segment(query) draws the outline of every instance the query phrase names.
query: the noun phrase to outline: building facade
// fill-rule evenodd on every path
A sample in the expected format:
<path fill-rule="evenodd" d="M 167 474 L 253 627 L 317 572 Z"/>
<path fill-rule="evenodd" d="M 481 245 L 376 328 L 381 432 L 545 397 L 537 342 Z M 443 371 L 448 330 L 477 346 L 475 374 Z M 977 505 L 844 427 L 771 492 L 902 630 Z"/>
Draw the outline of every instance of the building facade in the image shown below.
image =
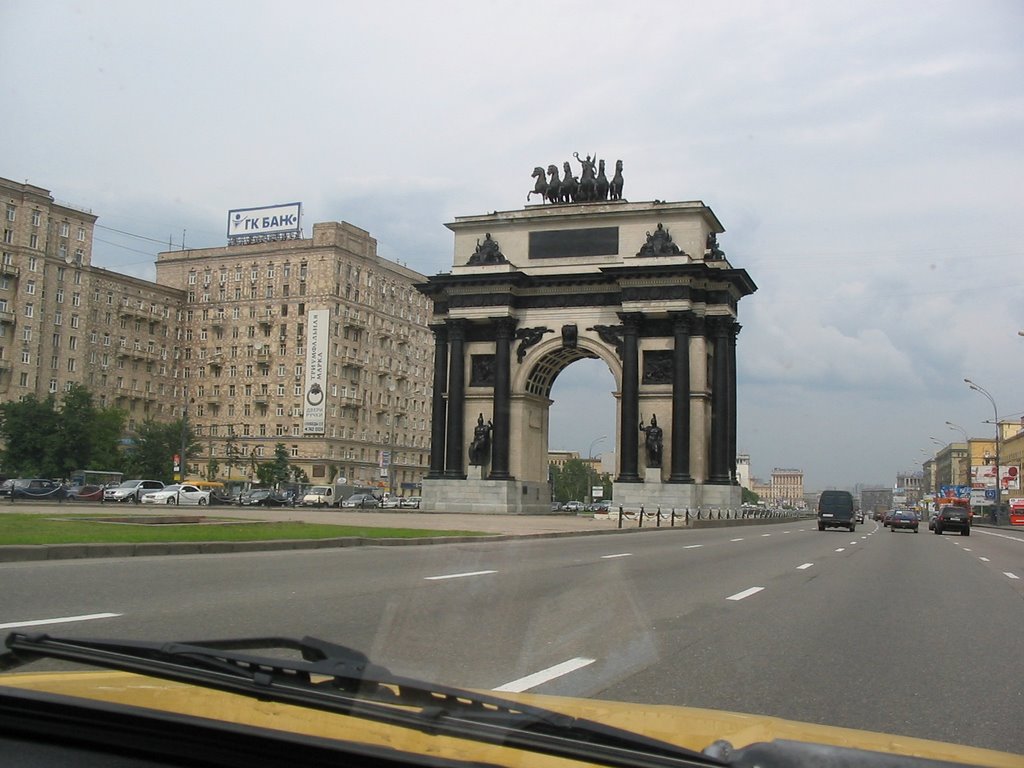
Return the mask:
<path fill-rule="evenodd" d="M 253 463 L 273 456 L 276 444 L 285 443 L 291 462 L 305 471 L 313 483 L 344 477 L 352 484 L 380 486 L 408 494 L 416 489 L 429 463 L 432 345 L 427 327 L 428 303 L 412 286 L 424 276 L 376 255 L 376 241 L 366 232 L 347 223 L 316 223 L 311 238 L 159 253 L 157 264 L 157 283 L 181 287 L 185 294 L 179 314 L 175 351 L 190 422 L 204 448 L 199 461 L 219 463 L 222 474 L 251 479 Z M 307 354 L 313 323 L 326 321 L 324 417 L 322 432 L 304 422 Z"/>
<path fill-rule="evenodd" d="M 802 471 L 798 469 L 786 468 L 776 468 L 772 470 L 770 499 L 775 504 L 796 507 L 802 503 L 804 492 Z"/>
<path fill-rule="evenodd" d="M 185 415 L 203 449 L 187 459 L 187 473 L 206 475 L 212 465 L 219 479 L 255 480 L 254 464 L 273 457 L 276 444 L 285 443 L 290 460 L 314 482 L 344 477 L 350 482 L 412 493 L 429 466 L 432 344 L 427 324 L 430 303 L 412 287 L 425 277 L 376 254 L 376 241 L 365 231 L 346 223 L 314 223 L 312 238 L 250 243 L 158 254 L 156 283 L 91 266 L 93 235 L 97 217 L 90 211 L 55 201 L 49 190 L 0 178 L 3 233 L 0 261 L 0 401 L 65 392 L 74 384 L 86 385 L 100 404 L 125 410 L 129 434 L 146 419 L 173 420 Z M 323 423 L 316 431 L 308 429 L 304 393 L 311 319 L 325 321 Z"/>

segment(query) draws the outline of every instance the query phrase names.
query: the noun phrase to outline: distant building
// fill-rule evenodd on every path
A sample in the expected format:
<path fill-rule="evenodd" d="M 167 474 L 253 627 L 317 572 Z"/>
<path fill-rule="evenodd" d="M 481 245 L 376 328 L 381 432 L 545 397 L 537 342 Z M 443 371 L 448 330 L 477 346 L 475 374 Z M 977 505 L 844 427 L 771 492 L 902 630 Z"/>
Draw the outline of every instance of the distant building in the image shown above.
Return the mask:
<path fill-rule="evenodd" d="M 802 469 L 776 468 L 772 470 L 770 498 L 773 504 L 797 507 L 802 504 L 804 492 Z"/>
<path fill-rule="evenodd" d="M 736 480 L 739 485 L 747 490 L 751 490 L 750 463 L 750 457 L 746 454 L 739 454 L 736 458 Z"/>

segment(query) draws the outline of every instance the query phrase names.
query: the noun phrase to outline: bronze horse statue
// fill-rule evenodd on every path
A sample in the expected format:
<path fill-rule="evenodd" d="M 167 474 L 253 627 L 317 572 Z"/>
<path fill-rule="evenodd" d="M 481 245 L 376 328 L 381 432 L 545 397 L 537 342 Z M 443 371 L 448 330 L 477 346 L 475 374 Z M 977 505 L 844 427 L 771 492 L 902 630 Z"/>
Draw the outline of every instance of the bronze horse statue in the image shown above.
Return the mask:
<path fill-rule="evenodd" d="M 550 176 L 547 188 L 546 197 L 547 201 L 554 204 L 561 202 L 561 183 L 557 167 L 554 164 L 548 165 L 547 172 Z"/>
<path fill-rule="evenodd" d="M 572 174 L 570 164 L 567 160 L 563 166 L 564 175 L 561 183 L 560 202 L 567 203 L 576 201 L 579 187 L 579 182 Z"/>
<path fill-rule="evenodd" d="M 598 163 L 598 173 L 595 182 L 595 199 L 601 201 L 607 200 L 609 192 L 609 182 L 605 173 L 605 162 L 602 158 Z"/>
<path fill-rule="evenodd" d="M 609 197 L 613 200 L 618 200 L 622 199 L 623 183 L 623 176 L 622 174 L 623 164 L 622 160 L 617 160 L 615 173 L 609 187 Z"/>
<path fill-rule="evenodd" d="M 541 167 L 535 167 L 531 177 L 536 179 L 535 187 L 532 191 L 528 193 L 526 202 L 529 203 L 531 195 L 536 194 L 540 196 L 542 204 L 547 196 L 547 192 L 549 186 L 545 176 L 545 170 Z"/>

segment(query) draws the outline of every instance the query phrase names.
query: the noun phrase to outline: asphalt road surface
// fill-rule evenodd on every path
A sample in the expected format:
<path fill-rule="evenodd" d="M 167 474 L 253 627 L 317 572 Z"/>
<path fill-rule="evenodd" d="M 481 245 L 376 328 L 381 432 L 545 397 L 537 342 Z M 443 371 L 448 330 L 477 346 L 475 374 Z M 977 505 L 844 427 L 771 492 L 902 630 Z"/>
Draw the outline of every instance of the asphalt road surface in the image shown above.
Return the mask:
<path fill-rule="evenodd" d="M 31 627 L 54 635 L 188 640 L 259 635 L 318 636 L 357 648 L 394 671 L 460 686 L 720 708 L 1024 753 L 1024 532 L 976 528 L 970 537 L 889 531 L 872 522 L 847 531 L 818 532 L 812 520 L 757 527 L 686 530 L 502 542 L 0 564 L 0 632 Z"/>

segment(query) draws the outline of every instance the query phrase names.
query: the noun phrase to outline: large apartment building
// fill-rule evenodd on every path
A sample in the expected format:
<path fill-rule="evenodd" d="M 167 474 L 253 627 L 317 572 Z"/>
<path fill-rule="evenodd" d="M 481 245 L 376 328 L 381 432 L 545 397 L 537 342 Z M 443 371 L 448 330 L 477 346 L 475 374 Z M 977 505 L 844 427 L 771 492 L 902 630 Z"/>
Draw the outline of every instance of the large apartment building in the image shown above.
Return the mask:
<path fill-rule="evenodd" d="M 129 433 L 146 419 L 171 420 L 185 414 L 200 439 L 200 455 L 188 457 L 188 471 L 205 473 L 211 457 L 219 467 L 218 476 L 252 480 L 255 462 L 273 457 L 276 444 L 285 443 L 291 461 L 316 482 L 342 476 L 357 484 L 372 484 L 412 492 L 428 469 L 433 346 L 427 325 L 429 301 L 412 287 L 425 277 L 377 255 L 375 239 L 348 223 L 314 223 L 312 240 L 300 238 L 159 253 L 155 283 L 91 266 L 93 231 L 98 216 L 87 210 L 55 201 L 48 190 L 0 178 L 0 204 L 4 219 L 0 281 L 0 401 L 64 392 L 75 382 L 89 387 L 99 403 L 124 409 Z M 327 322 L 322 336 L 325 383 L 322 426 L 309 429 L 303 390 L 310 319 Z"/>

